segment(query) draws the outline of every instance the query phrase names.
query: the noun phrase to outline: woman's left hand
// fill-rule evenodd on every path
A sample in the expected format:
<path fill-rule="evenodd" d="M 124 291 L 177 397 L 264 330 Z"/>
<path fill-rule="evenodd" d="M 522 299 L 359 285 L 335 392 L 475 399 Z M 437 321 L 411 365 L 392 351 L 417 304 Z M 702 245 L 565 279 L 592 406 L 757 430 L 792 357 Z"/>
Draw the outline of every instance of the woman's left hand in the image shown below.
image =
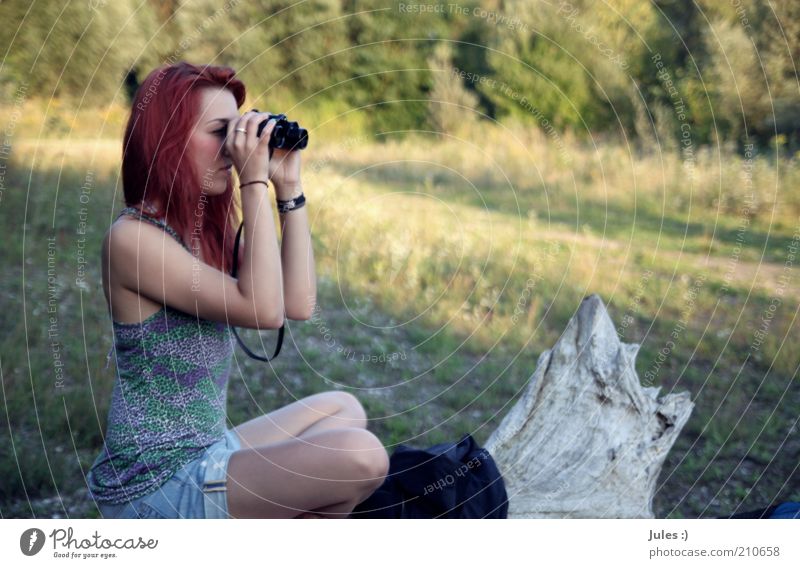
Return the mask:
<path fill-rule="evenodd" d="M 301 159 L 301 150 L 288 150 L 275 148 L 269 162 L 270 178 L 275 187 L 277 199 L 290 199 L 297 195 L 297 190 L 301 185 L 300 173 Z"/>

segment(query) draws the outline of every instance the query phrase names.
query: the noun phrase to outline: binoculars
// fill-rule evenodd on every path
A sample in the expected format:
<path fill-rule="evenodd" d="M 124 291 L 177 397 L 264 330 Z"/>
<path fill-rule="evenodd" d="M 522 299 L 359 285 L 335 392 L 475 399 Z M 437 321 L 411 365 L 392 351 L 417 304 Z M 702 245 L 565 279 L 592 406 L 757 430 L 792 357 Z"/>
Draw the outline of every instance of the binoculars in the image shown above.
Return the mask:
<path fill-rule="evenodd" d="M 271 119 L 277 119 L 276 123 L 272 131 L 268 145 L 270 148 L 270 156 L 274 148 L 290 150 L 301 150 L 307 147 L 308 143 L 308 131 L 300 127 L 297 122 L 288 121 L 285 114 L 269 114 L 270 115 L 258 124 L 257 135 L 259 138 L 264 128 Z M 256 109 L 252 109 L 253 112 L 261 112 Z"/>

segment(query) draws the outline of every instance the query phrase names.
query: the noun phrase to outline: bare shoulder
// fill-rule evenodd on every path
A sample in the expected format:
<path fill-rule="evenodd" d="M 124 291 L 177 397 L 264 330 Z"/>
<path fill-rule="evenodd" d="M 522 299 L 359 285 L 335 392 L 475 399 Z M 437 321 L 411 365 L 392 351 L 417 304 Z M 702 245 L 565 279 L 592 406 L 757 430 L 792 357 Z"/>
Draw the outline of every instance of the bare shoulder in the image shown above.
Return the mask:
<path fill-rule="evenodd" d="M 107 263 L 112 274 L 117 276 L 119 281 L 129 284 L 131 275 L 135 275 L 137 280 L 147 276 L 148 272 L 144 270 L 142 264 L 148 260 L 158 259 L 163 266 L 175 266 L 172 262 L 179 262 L 185 251 L 179 243 L 164 230 L 146 221 L 142 221 L 131 216 L 123 215 L 114 222 L 107 232 L 103 242 L 104 255 L 108 255 Z"/>
<path fill-rule="evenodd" d="M 149 222 L 140 220 L 126 215 L 119 218 L 112 224 L 107 233 L 107 237 L 108 243 L 112 248 L 116 246 L 126 248 L 133 243 L 141 246 L 148 247 L 152 246 L 155 239 L 158 245 L 165 239 L 175 242 L 173 237 L 165 230 L 156 226 Z"/>
<path fill-rule="evenodd" d="M 112 311 L 114 320 L 129 323 L 137 322 L 160 309 L 160 305 L 137 292 L 142 277 L 147 271 L 138 269 L 139 261 L 130 248 L 140 248 L 121 245 L 138 242 L 141 247 L 142 240 L 139 235 L 138 220 L 128 217 L 121 217 L 112 224 L 103 237 L 101 251 L 102 280 L 105 298 Z M 142 238 L 146 242 L 150 237 L 149 232 Z"/>
<path fill-rule="evenodd" d="M 162 228 L 136 218 L 123 216 L 116 220 L 109 229 L 104 242 L 104 254 L 108 254 L 108 272 L 113 290 L 124 289 L 159 305 L 166 305 L 201 318 L 256 329 L 278 329 L 283 323 L 281 309 L 271 305 L 255 304 L 250 297 L 244 295 L 237 280 L 228 274 L 198 260 L 172 235 Z"/>

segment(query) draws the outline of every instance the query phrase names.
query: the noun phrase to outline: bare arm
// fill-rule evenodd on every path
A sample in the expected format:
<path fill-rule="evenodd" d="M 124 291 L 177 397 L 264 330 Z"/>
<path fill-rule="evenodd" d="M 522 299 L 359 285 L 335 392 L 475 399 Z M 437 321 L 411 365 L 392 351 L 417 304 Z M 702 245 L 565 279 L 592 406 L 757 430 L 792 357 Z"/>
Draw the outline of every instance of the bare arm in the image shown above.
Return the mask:
<path fill-rule="evenodd" d="M 248 246 L 244 252 L 237 280 L 209 265 L 201 263 L 164 231 L 145 222 L 129 220 L 116 223 L 109 232 L 104 248 L 108 247 L 109 258 L 113 259 L 110 277 L 115 279 L 126 288 L 151 299 L 205 319 L 226 322 L 236 326 L 266 329 L 281 327 L 284 319 L 283 282 L 275 224 L 266 184 L 257 183 L 241 188 L 244 225 Z M 230 156 L 241 178 L 247 180 L 267 180 L 269 170 L 269 156 L 268 143 L 275 121 L 271 119 L 260 139 L 256 135 L 255 122 L 266 117 L 265 113 L 249 112 L 229 122 L 223 150 Z"/>
<path fill-rule="evenodd" d="M 284 310 L 282 291 L 282 270 L 277 241 L 276 230 L 272 212 L 268 189 L 265 184 L 253 184 L 241 189 L 244 226 L 248 245 L 243 252 L 237 284 L 242 295 L 252 300 L 255 305 L 261 307 L 260 313 L 266 314 L 270 327 L 279 327 L 283 324 Z"/>
<path fill-rule="evenodd" d="M 257 126 L 268 114 L 249 111 L 235 121 L 229 120 L 224 150 L 231 158 L 239 174 L 244 227 L 248 245 L 244 251 L 237 282 L 240 293 L 251 300 L 259 313 L 265 314 L 270 326 L 280 327 L 283 323 L 284 313 L 281 260 L 278 249 L 276 230 L 267 183 L 270 171 L 270 159 L 268 143 L 276 121 L 272 118 L 263 130 L 261 137 L 257 136 Z"/>
<path fill-rule="evenodd" d="M 229 323 L 235 326 L 262 329 L 274 329 L 281 326 L 282 318 L 276 318 L 274 306 L 256 297 L 246 295 L 247 286 L 240 285 L 241 281 L 205 263 L 201 263 L 166 232 L 146 222 L 127 218 L 121 219 L 112 226 L 103 244 L 110 262 L 110 281 L 160 304 L 167 305 L 200 318 Z M 277 239 L 273 233 L 272 238 L 275 244 Z M 274 222 L 270 221 L 269 225 L 274 228 Z"/>
<path fill-rule="evenodd" d="M 303 207 L 286 213 L 279 214 L 282 233 L 281 250 L 281 260 L 283 268 L 283 277 L 284 301 L 286 317 L 295 320 L 307 320 L 311 318 L 316 302 L 316 284 L 315 263 L 309 227 L 307 208 Z M 282 187 L 278 190 L 282 199 L 289 199 L 298 196 L 302 193 L 302 186 L 296 186 L 292 189 Z"/>

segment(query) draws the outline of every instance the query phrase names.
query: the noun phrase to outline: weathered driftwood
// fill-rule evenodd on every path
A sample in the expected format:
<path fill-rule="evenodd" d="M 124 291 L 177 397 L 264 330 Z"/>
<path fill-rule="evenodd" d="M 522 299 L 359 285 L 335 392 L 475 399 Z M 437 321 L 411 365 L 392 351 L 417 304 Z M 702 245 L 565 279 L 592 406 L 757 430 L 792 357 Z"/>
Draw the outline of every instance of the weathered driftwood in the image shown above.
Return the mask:
<path fill-rule="evenodd" d="M 659 388 L 641 386 L 634 363 L 640 345 L 621 343 L 603 302 L 596 294 L 585 298 L 553 349 L 543 352 L 522 396 L 484 446 L 491 453 L 503 475 L 509 499 L 508 518 L 653 518 L 652 499 L 659 473 L 667 454 L 689 417 L 694 406 L 687 391 L 658 398 Z"/>

